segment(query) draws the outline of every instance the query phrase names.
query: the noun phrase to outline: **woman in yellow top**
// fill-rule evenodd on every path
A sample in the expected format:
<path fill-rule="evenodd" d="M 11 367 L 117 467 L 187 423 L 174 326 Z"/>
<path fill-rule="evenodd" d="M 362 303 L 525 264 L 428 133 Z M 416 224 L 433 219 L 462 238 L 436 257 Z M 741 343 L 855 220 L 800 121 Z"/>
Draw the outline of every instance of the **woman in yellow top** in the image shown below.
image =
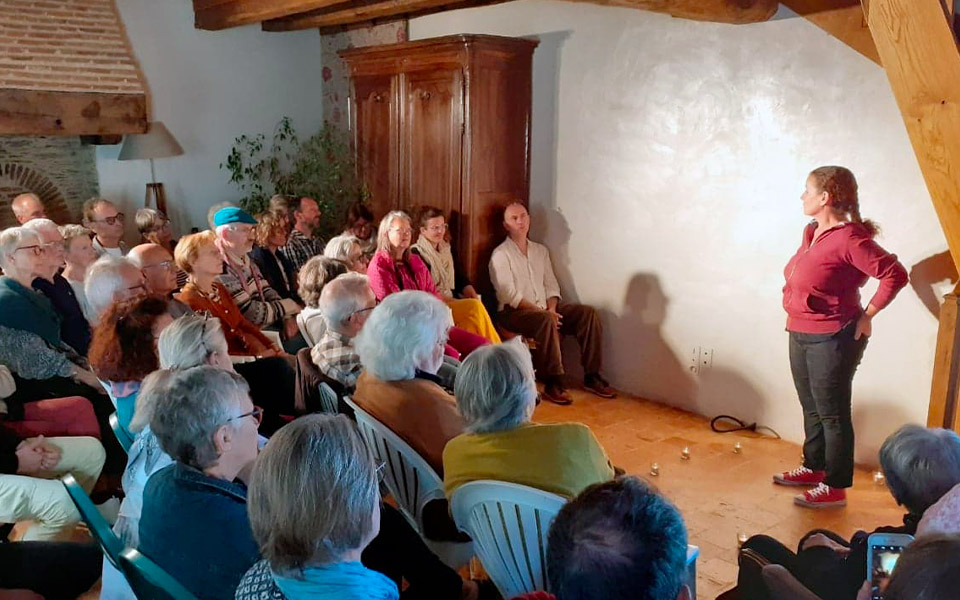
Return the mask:
<path fill-rule="evenodd" d="M 533 367 L 529 350 L 516 338 L 510 342 L 478 348 L 465 359 L 459 370 L 455 386 L 455 396 L 467 432 L 450 440 L 443 451 L 444 485 L 448 499 L 460 485 L 477 480 L 497 480 L 525 485 L 572 498 L 589 485 L 610 480 L 616 475 L 607 454 L 587 426 L 575 423 L 537 425 L 530 422 L 537 396 Z"/>

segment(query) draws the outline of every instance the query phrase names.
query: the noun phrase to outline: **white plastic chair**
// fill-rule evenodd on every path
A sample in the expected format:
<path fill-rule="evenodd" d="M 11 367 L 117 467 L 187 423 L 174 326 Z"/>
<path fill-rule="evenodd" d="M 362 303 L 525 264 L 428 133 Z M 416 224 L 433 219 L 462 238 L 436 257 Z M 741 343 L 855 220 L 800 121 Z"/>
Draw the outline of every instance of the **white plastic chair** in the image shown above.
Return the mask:
<path fill-rule="evenodd" d="M 504 598 L 511 598 L 540 590 L 547 590 L 546 568 L 547 538 L 551 523 L 567 500 L 561 496 L 530 487 L 506 482 L 486 480 L 467 483 L 455 490 L 451 499 L 451 510 L 458 527 L 468 533 L 474 541 L 475 550 L 484 568 Z"/>
<path fill-rule="evenodd" d="M 376 459 L 384 464 L 384 484 L 397 503 L 402 513 L 423 538 L 428 547 L 447 565 L 457 569 L 467 564 L 474 555 L 473 543 L 446 542 L 431 540 L 423 536 L 423 508 L 431 501 L 445 498 L 442 480 L 422 457 L 390 429 L 354 403 L 350 397 L 345 397 L 343 401 L 354 410 L 359 431 Z"/>
<path fill-rule="evenodd" d="M 502 481 L 484 480 L 467 483 L 455 490 L 451 499 L 451 510 L 457 525 L 472 537 L 477 554 L 483 566 L 504 598 L 511 598 L 536 591 L 548 590 L 546 568 L 548 531 L 559 511 L 567 501 L 564 497 L 527 486 Z M 692 592 L 691 596 L 696 599 L 696 560 L 699 555 L 699 548 L 688 544 L 686 582 Z"/>
<path fill-rule="evenodd" d="M 321 401 L 322 412 L 334 415 L 338 413 L 338 397 L 335 391 L 326 383 L 320 383 L 318 387 Z"/>

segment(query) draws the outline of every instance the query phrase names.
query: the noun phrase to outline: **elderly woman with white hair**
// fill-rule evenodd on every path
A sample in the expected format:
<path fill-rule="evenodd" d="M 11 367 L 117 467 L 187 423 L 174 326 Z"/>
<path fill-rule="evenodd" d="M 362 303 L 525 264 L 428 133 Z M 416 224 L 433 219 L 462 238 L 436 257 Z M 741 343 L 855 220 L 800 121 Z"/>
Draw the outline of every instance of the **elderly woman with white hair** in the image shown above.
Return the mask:
<path fill-rule="evenodd" d="M 367 272 L 372 287 L 378 299 L 382 300 L 389 295 L 404 290 L 419 290 L 430 294 L 446 302 L 451 309 L 456 327 L 450 331 L 450 345 L 464 357 L 476 348 L 491 342 L 499 344 L 500 340 L 486 310 L 478 299 L 444 299 L 438 291 L 428 268 L 420 256 L 410 251 L 413 231 L 411 218 L 403 211 L 393 211 L 384 217 L 380 224 L 378 236 L 378 249 L 369 264 Z"/>
<path fill-rule="evenodd" d="M 321 294 L 325 286 L 335 278 L 348 270 L 346 264 L 338 260 L 322 256 L 315 256 L 308 260 L 299 271 L 298 280 L 300 295 L 305 304 L 305 308 L 297 315 L 297 324 L 302 335 L 309 346 L 314 347 L 324 335 L 326 328 L 326 323 L 319 305 Z"/>
<path fill-rule="evenodd" d="M 332 598 L 399 599 L 399 590 L 405 582 L 404 599 L 465 600 L 494 597 L 492 587 L 462 580 L 456 572 L 439 561 L 396 508 L 381 503 L 377 481 L 377 468 L 370 452 L 351 421 L 343 415 L 310 415 L 295 421 L 276 434 L 257 460 L 251 479 L 248 499 L 250 524 L 264 558 L 247 572 L 237 589 L 236 600 Z"/>
<path fill-rule="evenodd" d="M 799 541 L 797 553 L 774 538 L 763 535 L 754 536 L 745 542 L 741 550 L 738 586 L 722 598 L 767 598 L 760 571 L 766 564 L 780 564 L 805 586 L 822 598 L 854 599 L 865 579 L 869 532 L 857 531 L 849 541 L 832 532 L 818 529 L 808 533 Z M 879 461 L 888 488 L 895 501 L 906 509 L 902 524 L 877 528 L 871 533 L 895 533 L 917 535 L 918 526 L 926 512 L 960 482 L 960 436 L 953 431 L 910 424 L 902 427 L 887 438 L 880 448 Z"/>
<path fill-rule="evenodd" d="M 450 441 L 443 452 L 445 492 L 449 498 L 457 488 L 471 481 L 489 479 L 517 483 L 572 498 L 590 485 L 610 480 L 615 476 L 615 471 L 605 451 L 587 426 L 578 423 L 536 424 L 530 422 L 537 396 L 532 360 L 528 349 L 518 338 L 509 342 L 479 349 L 466 359 L 460 368 L 455 387 L 457 405 L 464 421 L 466 432 Z"/>
<path fill-rule="evenodd" d="M 369 259 L 364 252 L 363 247 L 359 239 L 349 234 L 342 234 L 334 237 L 327 243 L 324 249 L 323 256 L 340 261 L 345 264 L 350 271 L 366 274 L 369 263 Z"/>
<path fill-rule="evenodd" d="M 104 254 L 92 265 L 88 268 L 84 282 L 85 294 L 90 312 L 89 316 L 91 325 L 96 326 L 100 318 L 114 303 L 135 298 L 147 294 L 143 272 L 135 264 L 125 257 L 118 257 L 108 254 Z"/>
<path fill-rule="evenodd" d="M 442 364 L 447 336 L 452 326 L 450 311 L 441 300 L 425 292 L 407 291 L 392 294 L 375 307 L 353 343 L 364 371 L 358 379 L 353 399 L 361 407 L 401 437 L 439 473 L 443 472 L 442 452 L 448 441 L 463 432 L 463 422 L 457 410 L 454 398 L 442 387 L 436 374 Z"/>

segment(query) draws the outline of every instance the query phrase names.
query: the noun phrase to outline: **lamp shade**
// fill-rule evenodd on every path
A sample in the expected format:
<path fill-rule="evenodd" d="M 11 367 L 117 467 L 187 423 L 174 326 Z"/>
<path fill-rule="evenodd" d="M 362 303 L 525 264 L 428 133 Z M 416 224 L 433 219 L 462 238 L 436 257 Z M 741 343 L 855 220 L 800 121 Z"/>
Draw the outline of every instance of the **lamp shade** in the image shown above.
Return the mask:
<path fill-rule="evenodd" d="M 144 134 L 126 135 L 117 160 L 132 160 L 162 158 L 177 156 L 184 153 L 183 149 L 162 122 L 149 122 L 148 132 Z"/>

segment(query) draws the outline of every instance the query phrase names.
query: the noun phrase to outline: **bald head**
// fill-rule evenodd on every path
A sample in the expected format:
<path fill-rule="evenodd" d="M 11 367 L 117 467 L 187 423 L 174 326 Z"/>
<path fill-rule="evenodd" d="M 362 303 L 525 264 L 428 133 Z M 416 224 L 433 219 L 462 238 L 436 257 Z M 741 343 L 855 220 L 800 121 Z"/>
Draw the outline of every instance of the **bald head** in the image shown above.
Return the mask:
<path fill-rule="evenodd" d="M 530 218 L 526 207 L 522 204 L 515 202 L 507 206 L 504 211 L 504 226 L 507 231 L 509 236 L 515 240 L 526 238 L 528 234 L 530 225 Z"/>
<path fill-rule="evenodd" d="M 127 256 L 131 263 L 140 268 L 144 276 L 147 293 L 165 296 L 176 290 L 176 270 L 172 256 L 168 250 L 158 244 L 148 243 L 139 245 L 130 250 Z"/>
<path fill-rule="evenodd" d="M 34 219 L 41 218 L 46 218 L 45 209 L 40 199 L 36 194 L 30 193 L 24 193 L 15 197 L 11 204 L 15 217 L 20 224 L 24 224 Z"/>

